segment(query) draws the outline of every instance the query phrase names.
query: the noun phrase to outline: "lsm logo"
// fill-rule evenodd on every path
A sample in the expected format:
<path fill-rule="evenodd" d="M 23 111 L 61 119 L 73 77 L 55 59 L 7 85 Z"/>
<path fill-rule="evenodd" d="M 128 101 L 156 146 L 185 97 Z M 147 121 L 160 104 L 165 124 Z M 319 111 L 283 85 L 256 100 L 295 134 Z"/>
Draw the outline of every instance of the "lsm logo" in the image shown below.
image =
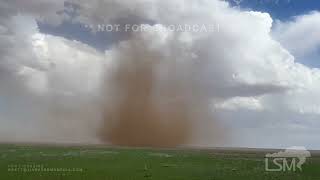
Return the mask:
<path fill-rule="evenodd" d="M 283 151 L 278 152 L 276 153 L 272 153 L 266 154 L 265 159 L 265 170 L 268 171 L 278 172 L 281 171 L 296 171 L 298 168 L 301 172 L 302 170 L 302 166 L 306 161 L 308 157 L 312 157 L 309 151 L 307 151 L 305 147 L 290 147 Z"/>

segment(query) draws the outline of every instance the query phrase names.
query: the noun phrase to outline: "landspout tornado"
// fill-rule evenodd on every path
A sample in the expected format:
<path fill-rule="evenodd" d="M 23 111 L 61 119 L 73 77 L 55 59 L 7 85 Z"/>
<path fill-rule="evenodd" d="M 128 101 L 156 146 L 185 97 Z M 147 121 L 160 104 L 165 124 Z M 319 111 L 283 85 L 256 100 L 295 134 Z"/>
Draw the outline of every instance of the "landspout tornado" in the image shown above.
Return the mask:
<path fill-rule="evenodd" d="M 155 89 L 157 85 L 155 83 L 155 63 L 136 60 L 133 64 L 121 64 L 113 75 L 111 84 L 113 91 L 113 99 L 111 102 L 111 108 L 105 111 L 105 121 L 103 129 L 103 139 L 117 145 L 136 146 L 175 146 L 186 142 L 190 133 L 190 120 L 188 114 L 188 106 L 182 102 L 171 102 L 161 104 L 156 95 Z M 167 89 L 167 90 L 177 94 L 174 90 L 175 87 L 169 87 L 173 90 Z"/>
<path fill-rule="evenodd" d="M 196 75 L 202 68 L 196 67 L 192 64 L 184 62 L 180 63 L 174 60 L 167 60 L 162 58 L 162 54 L 157 53 L 143 49 L 143 47 L 130 45 L 129 56 L 127 50 L 119 51 L 113 70 L 106 78 L 103 93 L 105 100 L 103 108 L 103 124 L 100 130 L 99 134 L 102 141 L 116 145 L 125 146 L 174 147 L 189 143 L 193 139 L 197 128 L 203 133 L 208 129 L 215 129 L 215 124 L 208 123 L 213 121 L 209 111 L 209 98 L 205 95 L 202 87 L 197 84 Z M 209 133 L 199 139 L 212 138 Z"/>

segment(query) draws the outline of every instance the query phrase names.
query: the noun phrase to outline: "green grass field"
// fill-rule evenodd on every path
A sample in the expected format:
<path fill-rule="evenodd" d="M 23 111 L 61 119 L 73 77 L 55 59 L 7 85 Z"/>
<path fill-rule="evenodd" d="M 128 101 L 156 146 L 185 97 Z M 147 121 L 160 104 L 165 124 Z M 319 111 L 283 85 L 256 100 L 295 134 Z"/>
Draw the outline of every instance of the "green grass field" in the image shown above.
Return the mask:
<path fill-rule="evenodd" d="M 97 180 L 163 180 L 167 179 L 174 180 L 222 180 L 226 179 L 235 180 L 300 180 L 320 180 L 320 156 L 314 156 L 308 160 L 303 166 L 303 171 L 289 172 L 265 172 L 264 152 L 245 151 L 201 150 L 159 150 L 151 149 L 96 147 L 61 147 L 9 145 L 0 145 L 0 180 L 8 180 L 12 179 L 23 180 Z"/>

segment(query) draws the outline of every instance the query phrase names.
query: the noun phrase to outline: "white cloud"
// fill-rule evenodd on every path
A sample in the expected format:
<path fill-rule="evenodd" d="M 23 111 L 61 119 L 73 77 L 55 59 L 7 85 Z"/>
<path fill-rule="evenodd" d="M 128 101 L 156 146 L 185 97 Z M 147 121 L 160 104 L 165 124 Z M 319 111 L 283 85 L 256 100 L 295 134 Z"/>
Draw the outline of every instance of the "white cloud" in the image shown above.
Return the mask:
<path fill-rule="evenodd" d="M 67 40 L 63 38 L 39 33 L 37 26 L 33 18 L 24 16 L 11 16 L 6 25 L 10 32 L 1 34 L 0 81 L 1 85 L 0 90 L 0 96 L 6 103 L 0 107 L 0 141 L 54 142 L 91 143 L 95 143 L 99 141 L 95 137 L 96 130 L 99 126 L 99 108 L 96 101 L 99 91 L 100 79 L 102 75 L 102 70 L 108 62 L 104 54 L 98 52 L 92 48 L 79 42 Z"/>
<path fill-rule="evenodd" d="M 280 41 L 282 45 L 288 49 L 292 54 L 296 56 L 302 61 L 306 58 L 310 58 L 313 53 L 317 53 L 320 47 L 320 12 L 315 11 L 304 15 L 296 16 L 293 20 L 284 22 L 278 21 L 275 26 L 273 33 L 273 35 L 276 39 Z M 317 61 L 320 57 L 319 52 L 314 60 Z"/>
<path fill-rule="evenodd" d="M 250 110 L 262 111 L 263 109 L 263 107 L 260 102 L 259 99 L 252 97 L 235 97 L 222 102 L 223 103 L 214 104 L 214 108 L 229 110 L 237 110 L 243 108 Z"/>
<path fill-rule="evenodd" d="M 0 4 L 1 18 L 8 18 L 8 17 L 17 15 L 22 14 L 27 14 L 45 22 L 53 24 L 57 24 L 61 23 L 64 17 L 62 11 L 63 13 L 64 7 L 64 0 L 31 0 L 27 1 L 21 0 L 11 0 L 9 1 L 1 1 Z"/>

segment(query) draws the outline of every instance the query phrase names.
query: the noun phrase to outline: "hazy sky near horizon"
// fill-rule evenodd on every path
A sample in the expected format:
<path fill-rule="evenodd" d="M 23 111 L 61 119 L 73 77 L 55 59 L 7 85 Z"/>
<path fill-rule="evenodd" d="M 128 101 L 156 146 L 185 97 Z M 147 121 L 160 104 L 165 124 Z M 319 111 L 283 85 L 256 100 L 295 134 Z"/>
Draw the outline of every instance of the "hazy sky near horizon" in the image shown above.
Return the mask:
<path fill-rule="evenodd" d="M 208 100 L 207 106 L 211 109 L 212 117 L 227 130 L 221 135 L 229 137 L 219 141 L 213 140 L 194 140 L 192 144 L 204 146 L 219 146 L 281 148 L 293 146 L 304 146 L 309 149 L 320 149 L 318 141 L 320 137 L 320 7 L 319 1 L 282 0 L 231 0 L 227 1 L 213 0 L 196 0 L 191 2 L 182 0 L 95 0 L 88 2 L 84 0 L 13 0 L 0 2 L 0 141 L 33 142 L 100 143 L 97 131 L 103 122 L 101 115 L 101 105 L 106 97 L 101 95 L 101 91 L 109 90 L 105 80 L 111 74 L 118 61 L 128 62 L 141 56 L 162 65 L 157 66 L 157 79 L 154 84 L 160 86 L 163 79 L 171 79 L 165 76 L 172 62 L 178 65 L 175 77 L 185 84 L 186 89 L 179 89 L 181 96 L 172 99 L 183 99 L 204 98 Z M 101 31 L 101 25 L 144 25 L 146 29 L 138 31 Z M 202 25 L 211 27 L 202 32 L 191 30 L 187 31 L 170 30 L 169 26 L 176 27 L 182 25 Z M 207 126 L 200 120 L 193 123 L 203 126 L 208 130 L 217 131 L 217 127 Z M 190 99 L 191 103 L 198 102 Z M 196 103 L 191 106 L 200 105 Z"/>

